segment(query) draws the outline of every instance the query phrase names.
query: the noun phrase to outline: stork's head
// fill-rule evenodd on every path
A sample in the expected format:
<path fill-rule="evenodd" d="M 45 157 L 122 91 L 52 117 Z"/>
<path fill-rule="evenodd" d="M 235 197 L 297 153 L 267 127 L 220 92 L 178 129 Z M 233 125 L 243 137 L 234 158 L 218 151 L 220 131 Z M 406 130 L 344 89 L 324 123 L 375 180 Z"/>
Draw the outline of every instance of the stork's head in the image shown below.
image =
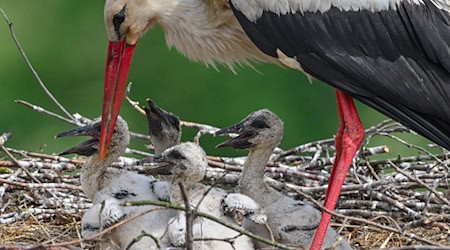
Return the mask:
<path fill-rule="evenodd" d="M 230 134 L 234 133 L 239 135 L 218 145 L 217 147 L 225 147 L 230 146 L 239 149 L 244 149 L 275 148 L 280 143 L 283 135 L 283 123 L 281 119 L 277 117 L 274 113 L 266 109 L 264 109 L 252 113 L 240 122 L 236 124 L 218 131 L 216 135 Z"/>
<path fill-rule="evenodd" d="M 131 61 L 135 47 L 138 41 L 153 24 L 158 24 L 164 29 L 167 45 L 176 47 L 178 51 L 195 61 L 201 61 L 209 65 L 213 65 L 217 62 L 225 64 L 231 68 L 237 63 L 242 65 L 249 64 L 251 60 L 262 61 L 272 60 L 257 49 L 245 33 L 234 16 L 227 0 L 106 0 L 104 13 L 107 32 L 110 41 L 107 58 L 105 78 L 102 117 L 102 124 L 100 142 L 100 157 L 102 158 L 106 155 L 116 121 L 124 95 Z"/>
<path fill-rule="evenodd" d="M 173 7 L 175 1 L 171 0 L 107 0 L 105 3 L 104 15 L 107 32 L 110 42 L 118 42 L 124 39 L 126 44 L 130 46 L 135 45 L 138 41 L 152 25 L 156 21 L 166 14 L 168 14 Z"/>
<path fill-rule="evenodd" d="M 107 0 L 105 3 L 104 17 L 109 41 L 109 45 L 106 66 L 102 115 L 102 121 L 100 143 L 100 157 L 103 159 L 107 152 L 124 95 L 127 81 L 128 74 L 135 46 L 139 39 L 152 25 L 158 16 L 157 14 L 162 9 L 167 9 L 166 3 L 171 1 L 124 0 Z"/>

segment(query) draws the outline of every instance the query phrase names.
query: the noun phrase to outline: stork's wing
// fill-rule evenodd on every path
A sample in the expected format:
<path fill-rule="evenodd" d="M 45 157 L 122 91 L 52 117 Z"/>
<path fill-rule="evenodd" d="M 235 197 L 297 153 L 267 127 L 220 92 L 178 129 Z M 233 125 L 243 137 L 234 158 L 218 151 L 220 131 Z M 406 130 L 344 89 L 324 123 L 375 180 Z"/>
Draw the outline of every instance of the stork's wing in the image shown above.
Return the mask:
<path fill-rule="evenodd" d="M 435 4 L 438 8 L 448 12 L 450 12 L 450 0 L 430 0 L 431 2 Z"/>
<path fill-rule="evenodd" d="M 275 1 L 257 0 L 230 0 L 234 13 L 250 38 L 266 54 L 277 57 L 276 49 L 279 49 L 288 56 L 296 59 L 307 73 L 351 95 L 357 99 L 407 126 L 440 145 L 450 150 L 450 17 L 447 11 L 450 5 L 447 0 L 360 0 L 356 1 L 338 0 L 279 0 Z"/>

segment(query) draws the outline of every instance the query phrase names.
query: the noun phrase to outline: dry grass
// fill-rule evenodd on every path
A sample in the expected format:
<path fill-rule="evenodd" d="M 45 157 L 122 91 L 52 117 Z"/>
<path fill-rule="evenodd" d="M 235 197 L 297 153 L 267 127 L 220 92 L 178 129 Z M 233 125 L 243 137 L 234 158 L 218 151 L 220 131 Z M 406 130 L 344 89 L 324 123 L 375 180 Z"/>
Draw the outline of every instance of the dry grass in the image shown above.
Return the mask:
<path fill-rule="evenodd" d="M 80 217 L 82 212 L 68 216 L 64 214 L 58 214 L 52 219 L 39 219 L 31 217 L 24 221 L 18 221 L 9 225 L 0 225 L 0 245 L 29 246 L 36 246 L 67 242 L 80 239 Z M 351 245 L 358 249 L 397 248 L 414 245 L 422 245 L 420 243 L 394 233 L 381 230 L 376 228 L 363 226 L 356 226 L 350 231 L 344 230 L 342 233 L 343 237 L 349 237 Z M 450 247 L 448 225 L 440 225 L 425 227 L 414 228 L 406 231 L 437 243 Z M 85 249 L 94 249 L 93 243 L 86 242 L 70 246 Z"/>

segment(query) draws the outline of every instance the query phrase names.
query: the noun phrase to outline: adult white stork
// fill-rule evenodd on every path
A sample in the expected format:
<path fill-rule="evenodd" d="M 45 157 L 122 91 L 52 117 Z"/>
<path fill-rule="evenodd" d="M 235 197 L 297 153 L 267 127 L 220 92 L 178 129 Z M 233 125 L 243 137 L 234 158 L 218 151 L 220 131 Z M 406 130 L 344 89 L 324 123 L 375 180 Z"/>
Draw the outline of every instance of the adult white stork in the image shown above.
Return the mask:
<path fill-rule="evenodd" d="M 207 64 L 222 63 L 231 67 L 236 63 L 247 64 L 252 61 L 279 62 L 302 71 L 335 87 L 338 102 L 339 126 L 336 138 L 336 159 L 331 175 L 324 205 L 329 209 L 334 208 L 351 162 L 364 136 L 364 131 L 352 99 L 355 98 L 412 129 L 445 148 L 450 149 L 450 13 L 450 4 L 448 0 L 105 0 L 105 21 L 110 42 L 106 67 L 100 152 L 105 156 L 120 108 L 133 52 L 137 42 L 152 25 L 159 25 L 163 28 L 168 46 L 174 46 L 183 54 L 190 58 Z M 311 249 L 320 249 L 331 215 L 324 212 Z"/>

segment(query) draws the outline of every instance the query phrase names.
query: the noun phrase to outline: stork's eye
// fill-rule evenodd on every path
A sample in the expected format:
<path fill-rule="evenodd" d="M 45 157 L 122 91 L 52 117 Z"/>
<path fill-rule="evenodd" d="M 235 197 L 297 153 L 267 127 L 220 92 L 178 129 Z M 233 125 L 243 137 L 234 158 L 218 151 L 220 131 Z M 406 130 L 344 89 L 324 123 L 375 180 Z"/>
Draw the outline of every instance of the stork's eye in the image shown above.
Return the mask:
<path fill-rule="evenodd" d="M 120 34 L 120 28 L 121 24 L 125 21 L 125 12 L 126 4 L 122 9 L 121 11 L 114 15 L 112 22 L 113 22 L 114 28 L 117 34 Z"/>
<path fill-rule="evenodd" d="M 270 128 L 270 126 L 263 120 L 257 119 L 253 121 L 250 125 L 251 127 L 263 129 L 264 128 Z"/>
<path fill-rule="evenodd" d="M 175 151 L 171 151 L 167 156 L 174 159 L 178 159 L 181 160 L 186 159 L 180 152 L 173 150 Z"/>

